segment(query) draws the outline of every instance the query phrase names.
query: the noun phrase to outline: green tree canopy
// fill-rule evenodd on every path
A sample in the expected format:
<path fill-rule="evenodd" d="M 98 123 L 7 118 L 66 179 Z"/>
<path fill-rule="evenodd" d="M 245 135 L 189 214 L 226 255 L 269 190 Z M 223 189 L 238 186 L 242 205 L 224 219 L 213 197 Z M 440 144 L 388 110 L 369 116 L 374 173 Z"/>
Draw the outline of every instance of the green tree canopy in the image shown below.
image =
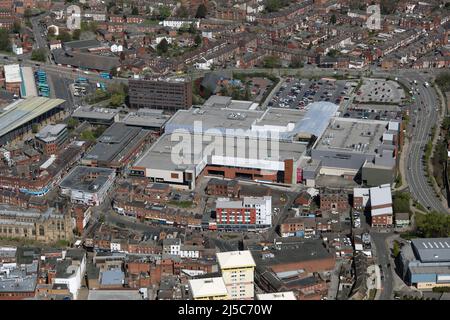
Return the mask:
<path fill-rule="evenodd" d="M 427 214 L 416 214 L 416 223 L 417 229 L 416 231 L 418 236 L 423 237 L 450 237 L 450 215 L 439 213 L 434 211 Z"/>
<path fill-rule="evenodd" d="M 332 14 L 331 18 L 330 16 L 330 24 L 336 24 L 337 19 L 335 14 Z"/>
<path fill-rule="evenodd" d="M 21 33 L 22 29 L 22 26 L 20 21 L 19 20 L 15 20 L 13 24 L 11 32 L 12 31 L 14 33 Z"/>
<path fill-rule="evenodd" d="M 139 11 L 137 7 L 133 7 L 132 10 L 131 14 L 134 15 L 139 15 Z"/>
<path fill-rule="evenodd" d="M 194 39 L 195 44 L 196 46 L 200 46 L 202 43 L 202 37 L 198 34 L 197 34 Z"/>
<path fill-rule="evenodd" d="M 11 43 L 9 37 L 8 31 L 5 29 L 0 29 L 0 50 L 3 51 L 11 51 Z"/>
<path fill-rule="evenodd" d="M 183 18 L 187 18 L 189 15 L 189 13 L 186 7 L 182 5 L 181 5 L 178 10 L 177 13 L 178 17 Z"/>
<path fill-rule="evenodd" d="M 158 9 L 159 14 L 158 18 L 161 20 L 165 20 L 166 18 L 170 17 L 171 13 L 171 11 L 169 7 L 167 6 L 160 6 Z"/>
<path fill-rule="evenodd" d="M 207 14 L 207 9 L 205 5 L 204 4 L 200 4 L 197 9 L 197 11 L 195 17 L 198 18 L 205 18 Z"/>
<path fill-rule="evenodd" d="M 77 29 L 73 31 L 72 36 L 72 40 L 80 40 L 81 30 L 79 29 Z"/>
<path fill-rule="evenodd" d="M 164 37 L 159 43 L 156 48 L 159 55 L 161 55 L 167 53 L 168 49 L 168 43 L 166 39 Z"/>
<path fill-rule="evenodd" d="M 281 63 L 279 58 L 276 56 L 268 56 L 264 58 L 263 62 L 263 66 L 266 68 L 276 68 L 281 67 Z"/>
<path fill-rule="evenodd" d="M 45 49 L 44 49 L 40 48 L 42 49 L 37 49 L 32 51 L 31 60 L 43 62 L 47 61 L 46 60 L 46 53 Z"/>
<path fill-rule="evenodd" d="M 73 118 L 69 118 L 67 122 L 67 125 L 68 129 L 72 129 L 71 130 L 77 127 L 79 123 L 79 121 L 77 119 Z"/>
<path fill-rule="evenodd" d="M 66 31 L 61 31 L 59 35 L 58 34 L 57 39 L 62 41 L 63 42 L 68 42 L 72 40 L 72 36 Z"/>

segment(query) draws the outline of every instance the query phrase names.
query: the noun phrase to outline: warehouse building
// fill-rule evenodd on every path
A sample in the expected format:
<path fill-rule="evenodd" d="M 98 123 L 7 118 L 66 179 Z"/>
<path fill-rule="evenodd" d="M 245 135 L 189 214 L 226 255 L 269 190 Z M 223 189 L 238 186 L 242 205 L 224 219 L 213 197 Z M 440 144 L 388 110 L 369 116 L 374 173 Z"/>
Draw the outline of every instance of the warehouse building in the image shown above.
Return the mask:
<path fill-rule="evenodd" d="M 84 204 L 92 206 L 98 206 L 103 202 L 114 182 L 116 171 L 108 168 L 95 168 L 83 166 L 77 166 L 60 182 L 59 187 L 60 185 L 61 194 L 68 196 L 72 203 Z"/>
<path fill-rule="evenodd" d="M 94 167 L 105 167 L 117 169 L 122 169 L 135 159 L 145 144 L 149 135 L 149 131 L 136 127 L 129 127 L 122 123 L 114 123 L 97 139 L 97 143 L 95 145 L 84 157 L 81 162 L 84 165 Z"/>
<path fill-rule="evenodd" d="M 411 240 L 411 243 L 404 245 L 399 256 L 400 273 L 407 284 L 411 285 L 423 290 L 431 290 L 435 287 L 450 287 L 450 238 L 420 238 Z"/>
<path fill-rule="evenodd" d="M 168 115 L 164 115 L 162 110 L 156 110 L 143 108 L 139 110 L 134 112 L 129 112 L 124 118 L 119 121 L 129 126 L 133 126 L 140 127 L 144 129 L 151 130 L 159 132 L 162 132 L 165 124 L 171 117 Z"/>
<path fill-rule="evenodd" d="M 43 97 L 32 97 L 30 98 L 18 100 L 0 109 L 0 145 L 3 145 L 16 139 L 20 138 L 25 134 L 31 134 L 33 124 L 39 124 L 45 121 L 52 120 L 57 120 L 59 114 L 62 110 L 62 105 L 65 101 L 61 99 L 51 99 Z"/>
<path fill-rule="evenodd" d="M 81 122 L 86 121 L 93 125 L 107 125 L 107 126 L 111 125 L 119 120 L 119 110 L 115 109 L 105 108 L 100 108 L 89 106 L 80 106 L 73 112 L 72 117 L 79 120 Z"/>

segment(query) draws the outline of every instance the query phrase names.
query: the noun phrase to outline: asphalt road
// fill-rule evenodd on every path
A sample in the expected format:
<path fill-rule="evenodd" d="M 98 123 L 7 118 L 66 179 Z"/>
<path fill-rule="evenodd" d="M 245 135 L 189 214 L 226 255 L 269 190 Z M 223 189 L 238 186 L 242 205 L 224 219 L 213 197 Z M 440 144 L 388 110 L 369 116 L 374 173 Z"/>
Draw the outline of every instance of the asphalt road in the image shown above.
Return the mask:
<path fill-rule="evenodd" d="M 380 295 L 379 300 L 391 300 L 393 295 L 393 278 L 392 269 L 386 266 L 390 263 L 390 253 L 389 249 L 386 244 L 386 239 L 393 234 L 391 233 L 382 233 L 372 232 L 371 236 L 376 248 L 376 259 L 378 264 L 381 265 L 382 274 L 384 277 L 382 281 L 382 290 Z"/>
<path fill-rule="evenodd" d="M 422 160 L 424 153 L 424 149 L 430 138 L 431 128 L 438 125 L 438 110 L 435 110 L 439 107 L 436 94 L 433 88 L 424 86 L 425 81 L 431 82 L 423 73 L 415 70 L 398 70 L 396 73 L 398 80 L 409 88 L 416 88 L 420 94 L 412 93 L 416 100 L 411 104 L 410 121 L 416 125 L 410 128 L 412 137 L 409 150 L 406 150 L 406 177 L 411 195 L 420 203 L 425 207 L 439 212 L 448 213 L 449 209 L 443 205 L 439 198 L 435 196 L 434 188 L 429 184 L 425 174 L 425 167 Z M 382 76 L 387 77 L 393 75 L 385 72 L 376 72 L 373 76 Z M 417 85 L 409 83 L 414 80 L 417 80 Z M 417 109 L 417 113 L 413 112 Z"/>
<path fill-rule="evenodd" d="M 411 194 L 416 199 L 425 207 L 440 212 L 446 213 L 449 211 L 436 196 L 433 188 L 428 182 L 425 172 L 425 167 L 423 162 L 424 150 L 427 143 L 430 138 L 431 128 L 434 126 L 439 126 L 438 119 L 438 102 L 435 91 L 431 86 L 427 88 L 423 85 L 426 80 L 420 73 L 405 73 L 404 79 L 408 81 L 417 80 L 418 84 L 413 86 L 419 91 L 420 95 L 415 93 L 413 94 L 416 99 L 412 109 L 417 110 L 417 114 L 411 113 L 414 122 L 416 123 L 415 128 L 412 128 L 412 140 L 407 155 L 406 163 L 407 165 L 406 176 Z"/>

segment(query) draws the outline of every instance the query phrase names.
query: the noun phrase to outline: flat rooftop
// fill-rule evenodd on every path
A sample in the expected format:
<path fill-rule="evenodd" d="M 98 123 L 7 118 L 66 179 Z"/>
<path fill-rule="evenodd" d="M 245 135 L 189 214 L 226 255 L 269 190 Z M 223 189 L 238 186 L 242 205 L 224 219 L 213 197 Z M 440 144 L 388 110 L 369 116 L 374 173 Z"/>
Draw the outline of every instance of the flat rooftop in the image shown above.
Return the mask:
<path fill-rule="evenodd" d="M 419 239 L 420 238 L 411 240 L 412 244 L 419 256 L 420 262 L 450 262 L 450 238 L 425 238 Z"/>
<path fill-rule="evenodd" d="M 257 125 L 274 126 L 286 126 L 290 123 L 296 124 L 300 120 L 305 116 L 306 112 L 296 109 L 268 108 L 261 118 L 257 120 Z"/>
<path fill-rule="evenodd" d="M 134 164 L 135 167 L 140 167 L 167 170 L 174 170 L 178 169 L 183 170 L 189 168 L 193 169 L 203 158 L 207 157 L 208 163 L 212 164 L 216 161 L 224 160 L 223 156 L 228 155 L 227 159 L 233 162 L 237 158 L 244 158 L 248 167 L 263 166 L 270 166 L 269 162 L 280 162 L 289 159 L 299 159 L 304 153 L 306 149 L 306 145 L 302 143 L 275 141 L 271 140 L 266 143 L 258 144 L 257 138 L 245 138 L 245 154 L 240 154 L 240 148 L 237 148 L 235 140 L 230 138 L 225 140 L 224 146 L 220 143 L 221 139 L 215 140 L 215 136 L 203 135 L 198 135 L 186 133 L 180 135 L 180 140 L 172 141 L 172 134 L 165 134 L 158 139 Z M 177 151 L 178 145 L 182 141 L 189 141 L 190 148 L 182 151 L 182 153 Z M 212 153 L 206 154 L 208 145 L 212 144 L 216 141 L 218 148 Z M 194 148 L 194 142 L 198 139 L 202 142 L 201 147 Z M 230 147 L 234 141 L 234 146 L 227 152 L 226 148 L 228 142 Z M 267 145 L 267 156 L 263 157 L 265 149 L 263 145 Z M 179 155 L 183 157 L 183 164 L 176 164 L 181 162 Z M 240 163 L 241 166 L 246 166 L 246 163 Z M 170 160 L 175 159 L 175 162 Z M 228 164 L 233 165 L 233 163 Z"/>
<path fill-rule="evenodd" d="M 136 112 L 130 112 L 122 119 L 119 121 L 129 126 L 138 126 L 144 128 L 162 128 L 166 122 L 170 119 L 170 116 L 162 114 L 162 110 L 145 109 L 141 109 Z"/>
<path fill-rule="evenodd" d="M 366 120 L 361 120 L 345 118 L 334 118 L 316 145 L 316 150 L 325 150 L 336 151 L 340 150 L 357 153 L 368 154 L 375 154 L 375 151 L 382 142 L 382 136 L 387 130 L 388 121 Z"/>
<path fill-rule="evenodd" d="M 142 300 L 142 297 L 138 290 L 90 290 L 88 296 L 87 300 Z"/>
<path fill-rule="evenodd" d="M 209 278 L 193 279 L 189 280 L 189 284 L 191 289 L 192 295 L 194 299 L 197 298 L 212 296 L 220 296 L 227 295 L 227 289 L 223 280 L 222 277 L 216 277 L 214 278 Z"/>
<path fill-rule="evenodd" d="M 202 127 L 201 130 L 205 131 L 209 129 L 216 129 L 223 132 L 227 129 L 241 129 L 245 130 L 250 129 L 257 119 L 263 115 L 263 111 L 245 110 L 247 111 L 229 109 L 227 108 L 219 108 L 204 107 L 200 108 L 192 108 L 188 110 L 179 110 L 167 123 L 165 129 L 166 132 L 170 133 L 177 129 L 185 129 L 192 132 L 196 123 Z"/>
<path fill-rule="evenodd" d="M 0 137 L 43 114 L 59 106 L 65 102 L 65 100 L 59 99 L 51 99 L 43 97 L 30 97 L 30 98 L 18 100 L 0 110 Z"/>
<path fill-rule="evenodd" d="M 85 155 L 84 160 L 93 160 L 101 162 L 121 162 L 137 145 L 143 141 L 149 132 L 137 127 L 131 127 L 121 123 L 114 123 L 99 137 L 94 147 Z"/>
<path fill-rule="evenodd" d="M 106 108 L 98 108 L 90 106 L 79 106 L 74 112 L 72 116 L 76 118 L 90 118 L 95 119 L 112 120 L 119 112 L 119 110 Z"/>
<path fill-rule="evenodd" d="M 241 251 L 219 252 L 217 254 L 217 260 L 221 269 L 241 268 L 246 267 L 256 267 L 255 262 L 250 251 L 246 250 L 247 251 Z"/>
<path fill-rule="evenodd" d="M 270 253 L 274 255 L 272 257 L 264 258 L 262 256 L 262 251 L 252 251 L 253 256 L 258 266 L 261 265 L 269 266 L 281 264 L 286 264 L 307 261 L 325 259 L 334 257 L 333 255 L 327 251 L 323 245 L 321 240 L 306 240 L 302 242 L 284 245 L 281 250 L 270 250 Z"/>
<path fill-rule="evenodd" d="M 60 183 L 60 187 L 75 190 L 91 193 L 95 192 L 101 189 L 102 187 L 108 180 L 111 175 L 115 175 L 115 170 L 107 168 L 101 168 L 82 166 L 76 166 Z"/>
<path fill-rule="evenodd" d="M 35 136 L 37 138 L 43 141 L 48 142 L 54 140 L 59 133 L 64 130 L 67 126 L 66 124 L 50 124 L 41 129 Z"/>
<path fill-rule="evenodd" d="M 33 97 L 38 96 L 35 80 L 32 68 L 30 67 L 21 67 L 23 81 L 21 85 L 21 96 L 24 98 Z"/>
<path fill-rule="evenodd" d="M 8 83 L 15 83 L 20 82 L 22 81 L 21 72 L 19 64 L 11 64 L 9 65 L 4 65 L 5 82 Z"/>

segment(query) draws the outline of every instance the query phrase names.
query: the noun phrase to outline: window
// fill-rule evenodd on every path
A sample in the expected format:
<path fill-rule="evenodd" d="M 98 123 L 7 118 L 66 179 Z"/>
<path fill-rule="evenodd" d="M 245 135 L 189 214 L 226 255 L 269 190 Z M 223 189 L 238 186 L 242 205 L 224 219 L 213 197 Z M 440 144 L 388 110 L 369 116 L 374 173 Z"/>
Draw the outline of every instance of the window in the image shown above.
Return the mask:
<path fill-rule="evenodd" d="M 174 179 L 178 179 L 179 178 L 179 174 L 177 173 L 171 173 L 171 178 Z"/>
<path fill-rule="evenodd" d="M 41 226 L 39 228 L 39 236 L 44 236 L 45 235 L 44 228 L 45 227 Z"/>

